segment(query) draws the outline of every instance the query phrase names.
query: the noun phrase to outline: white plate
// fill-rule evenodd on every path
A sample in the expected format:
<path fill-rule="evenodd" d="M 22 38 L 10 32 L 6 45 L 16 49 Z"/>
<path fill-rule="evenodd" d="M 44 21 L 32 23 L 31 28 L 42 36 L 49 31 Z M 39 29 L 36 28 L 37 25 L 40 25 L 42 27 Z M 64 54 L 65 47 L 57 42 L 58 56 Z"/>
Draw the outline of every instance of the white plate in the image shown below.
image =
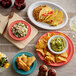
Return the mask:
<path fill-rule="evenodd" d="M 68 16 L 65 10 L 60 6 L 54 3 L 47 1 L 40 1 L 36 2 L 30 5 L 27 11 L 27 14 L 29 18 L 31 21 L 32 22 L 37 26 L 44 29 L 53 30 L 59 29 L 63 27 L 67 24 L 68 20 Z M 63 23 L 57 26 L 51 26 L 47 24 L 42 22 L 38 22 L 34 20 L 33 13 L 33 9 L 37 7 L 38 6 L 40 5 L 48 5 L 49 6 L 53 9 L 57 9 L 62 11 L 64 15 L 64 19 Z"/>

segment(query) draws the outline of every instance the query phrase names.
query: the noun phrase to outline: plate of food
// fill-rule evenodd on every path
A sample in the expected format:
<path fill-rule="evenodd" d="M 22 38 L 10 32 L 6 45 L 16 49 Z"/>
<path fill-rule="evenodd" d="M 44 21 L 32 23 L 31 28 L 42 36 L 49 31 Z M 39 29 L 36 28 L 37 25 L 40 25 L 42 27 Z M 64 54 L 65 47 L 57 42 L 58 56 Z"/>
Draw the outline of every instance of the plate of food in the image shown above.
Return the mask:
<path fill-rule="evenodd" d="M 39 38 L 37 43 L 35 47 L 36 47 L 36 50 L 39 57 L 45 64 L 52 66 L 61 66 L 66 64 L 72 59 L 74 52 L 74 47 L 72 42 L 70 38 L 66 35 L 60 32 L 52 31 L 54 32 L 50 32 L 46 33 Z"/>
<path fill-rule="evenodd" d="M 12 65 L 13 63 L 13 69 L 18 73 L 22 75 L 27 75 L 31 73 L 35 70 L 37 62 L 37 61 L 34 55 L 28 52 L 21 52 L 17 54 L 13 59 Z"/>
<path fill-rule="evenodd" d="M 10 36 L 15 40 L 23 40 L 28 38 L 31 32 L 31 27 L 30 26 L 26 21 L 22 20 L 17 20 L 13 22 L 12 22 L 9 27 L 9 31 L 8 31 Z"/>
<path fill-rule="evenodd" d="M 0 52 L 0 72 L 2 72 L 6 70 L 9 66 L 10 65 L 7 57 L 5 54 Z"/>
<path fill-rule="evenodd" d="M 31 21 L 32 22 L 37 26 L 44 29 L 53 30 L 59 29 L 63 27 L 67 24 L 68 20 L 68 16 L 65 10 L 60 6 L 54 3 L 47 1 L 40 1 L 36 2 L 30 5 L 27 11 L 27 14 L 29 18 Z"/>

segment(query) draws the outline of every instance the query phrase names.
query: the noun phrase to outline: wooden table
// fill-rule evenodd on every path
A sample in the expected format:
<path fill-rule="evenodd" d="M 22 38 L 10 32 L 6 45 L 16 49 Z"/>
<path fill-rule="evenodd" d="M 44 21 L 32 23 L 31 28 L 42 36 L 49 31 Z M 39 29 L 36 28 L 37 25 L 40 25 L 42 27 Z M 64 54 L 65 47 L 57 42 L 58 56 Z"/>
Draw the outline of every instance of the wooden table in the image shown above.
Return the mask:
<path fill-rule="evenodd" d="M 34 26 L 39 30 L 39 32 L 37 36 L 22 50 L 17 49 L 14 45 L 13 47 L 13 44 L 12 44 L 6 40 L 3 36 L 0 35 L 0 51 L 4 53 L 8 56 L 10 63 L 10 67 L 5 72 L 1 73 L 0 72 L 0 76 L 23 76 L 18 74 L 13 70 L 12 65 L 12 59 L 17 53 L 21 51 L 25 51 L 33 53 L 36 57 L 38 62 L 37 66 L 35 70 L 32 74 L 28 75 L 29 76 L 37 76 L 39 70 L 38 70 L 40 65 L 44 63 L 39 59 L 39 58 L 36 53 L 35 49 L 34 45 L 35 46 L 37 41 L 40 36 L 47 32 L 49 32 L 48 30 L 44 30 L 37 27 L 32 23 L 30 22 L 26 14 L 26 11 L 29 5 L 37 1 L 39 1 L 39 0 L 26 0 L 26 7 L 25 9 L 21 11 L 16 11 L 18 10 L 14 11 L 18 14 Z M 61 67 L 54 67 L 48 66 L 48 68 L 52 68 L 56 69 L 57 73 L 57 76 L 76 76 L 76 52 L 75 52 L 72 60 L 67 64 Z M 56 3 L 63 7 L 67 12 L 69 17 L 69 21 L 71 19 L 70 18 L 76 15 L 76 0 L 47 0 L 55 3 Z M 76 50 L 76 32 L 74 32 L 70 29 L 69 24 L 69 22 L 68 23 L 64 28 L 63 28 L 59 30 L 55 30 L 55 31 L 59 31 L 64 33 L 69 36 L 72 41 L 73 41 L 74 47 Z M 8 15 L 11 10 L 11 8 L 7 9 L 2 9 L 4 8 L 0 7 L 0 13 L 4 15 Z M 44 1 L 45 0 L 41 0 L 40 1 Z M 11 0 L 13 1 L 15 0 Z"/>

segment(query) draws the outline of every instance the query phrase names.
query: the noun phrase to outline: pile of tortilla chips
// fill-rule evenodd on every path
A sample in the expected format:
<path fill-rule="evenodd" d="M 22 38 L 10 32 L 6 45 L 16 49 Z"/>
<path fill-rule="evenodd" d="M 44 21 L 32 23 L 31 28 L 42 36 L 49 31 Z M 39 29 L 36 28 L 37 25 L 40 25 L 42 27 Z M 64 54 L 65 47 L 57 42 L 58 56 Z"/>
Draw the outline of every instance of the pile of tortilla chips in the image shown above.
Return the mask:
<path fill-rule="evenodd" d="M 52 26 L 56 26 L 62 23 L 63 21 L 63 16 L 64 18 L 63 13 L 61 10 L 54 9 L 56 10 L 54 10 L 50 7 L 46 5 L 42 6 L 41 5 L 37 7 L 33 10 L 33 16 L 36 21 L 44 22 Z"/>
<path fill-rule="evenodd" d="M 48 46 L 48 42 L 49 38 L 53 36 L 53 35 L 57 35 L 54 33 L 48 33 L 47 36 L 42 36 L 42 37 L 39 41 L 35 47 L 36 47 L 36 51 L 40 52 L 43 56 L 45 61 L 49 63 L 54 62 L 62 62 L 62 61 L 66 62 L 67 60 L 67 56 L 68 58 L 67 52 L 65 52 L 61 54 L 54 54 L 49 51 Z M 57 34 L 63 36 L 65 36 L 61 33 Z"/>

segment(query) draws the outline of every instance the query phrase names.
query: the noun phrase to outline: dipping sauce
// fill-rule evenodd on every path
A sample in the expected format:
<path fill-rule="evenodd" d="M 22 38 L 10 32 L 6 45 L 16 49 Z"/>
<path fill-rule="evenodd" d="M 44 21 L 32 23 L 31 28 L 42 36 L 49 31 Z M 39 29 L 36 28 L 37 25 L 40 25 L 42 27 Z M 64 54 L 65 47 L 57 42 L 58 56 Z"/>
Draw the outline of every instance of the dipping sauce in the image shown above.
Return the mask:
<path fill-rule="evenodd" d="M 65 46 L 65 40 L 64 39 L 60 37 L 55 37 L 57 38 L 52 39 L 50 43 L 50 45 L 53 51 L 54 50 L 55 52 L 59 52 L 63 50 L 64 50 Z"/>
<path fill-rule="evenodd" d="M 28 26 L 24 26 L 26 25 L 24 24 L 20 22 L 20 23 L 15 24 L 12 28 L 12 30 L 11 30 L 14 35 L 19 38 L 22 37 L 26 36 L 28 31 Z"/>

